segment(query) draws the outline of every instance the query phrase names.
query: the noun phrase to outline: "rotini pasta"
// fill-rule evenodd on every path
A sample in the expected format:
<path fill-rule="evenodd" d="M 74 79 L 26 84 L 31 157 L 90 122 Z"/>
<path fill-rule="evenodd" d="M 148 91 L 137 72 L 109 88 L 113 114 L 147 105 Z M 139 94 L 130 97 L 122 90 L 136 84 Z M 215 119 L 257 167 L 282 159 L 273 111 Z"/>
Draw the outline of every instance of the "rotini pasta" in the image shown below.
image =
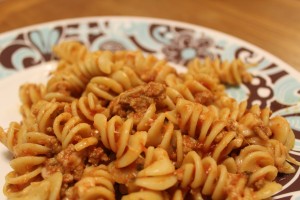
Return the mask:
<path fill-rule="evenodd" d="M 149 147 L 146 153 L 144 167 L 144 169 L 138 172 L 137 177 L 134 182 L 135 185 L 139 187 L 157 191 L 163 191 L 175 185 L 177 181 L 177 179 L 174 172 L 175 172 L 175 168 L 168 156 L 167 152 L 164 150 L 160 148 L 155 148 Z M 164 166 L 163 168 L 159 166 Z"/>
<path fill-rule="evenodd" d="M 19 192 L 10 192 L 5 188 L 6 193 L 5 193 L 8 197 L 9 199 L 16 200 L 23 200 L 42 199 L 55 200 L 59 198 L 60 196 L 60 190 L 62 182 L 62 175 L 60 172 L 56 172 L 50 177 L 45 179 L 45 180 L 38 182 L 33 182 L 27 187 L 23 190 Z"/>
<path fill-rule="evenodd" d="M 211 58 L 206 58 L 204 62 L 202 62 L 198 59 L 195 59 L 188 64 L 189 72 L 191 74 L 195 76 L 201 76 L 201 74 L 209 75 L 213 77 L 214 79 L 226 84 L 237 85 L 242 83 L 243 82 L 248 82 L 252 79 L 251 74 L 247 73 L 245 65 L 239 60 L 234 60 L 230 63 L 227 61 L 222 62 L 218 59 L 214 60 L 209 59 Z"/>
<path fill-rule="evenodd" d="M 77 116 L 83 120 L 84 121 L 93 121 L 94 117 L 94 115 L 98 113 L 102 113 L 108 117 L 110 112 L 109 109 L 108 109 L 102 105 L 103 103 L 92 93 L 88 93 L 88 94 L 81 97 L 80 98 L 73 101 L 72 101 L 70 109 L 73 116 Z"/>
<path fill-rule="evenodd" d="M 108 171 L 107 166 L 103 165 L 100 165 L 96 167 L 91 166 L 86 168 L 85 167 L 81 180 L 79 181 L 71 188 L 70 189 L 68 193 L 68 198 L 73 199 L 79 199 L 92 200 L 96 199 L 111 200 L 115 200 L 114 181 Z"/>
<path fill-rule="evenodd" d="M 208 195 L 212 197 L 212 199 L 223 199 L 227 196 L 231 199 L 247 199 L 251 198 L 258 199 L 264 199 L 270 196 L 273 192 L 278 190 L 281 186 L 278 184 L 272 182 L 277 175 L 277 171 L 275 167 L 269 166 L 265 168 L 260 168 L 252 173 L 249 178 L 241 174 L 230 174 L 224 165 L 217 165 L 216 161 L 210 156 L 202 158 L 195 152 L 191 150 L 187 155 L 183 161 L 182 166 L 178 170 L 178 174 L 180 182 L 180 187 L 185 188 L 189 186 L 192 188 L 201 188 L 200 193 L 204 195 Z M 267 180 L 262 187 L 258 189 L 248 187 L 254 184 L 254 182 L 264 178 Z M 231 179 L 235 179 L 239 176 L 238 180 L 234 181 Z M 229 191 L 234 188 L 234 192 Z M 249 167 L 252 171 L 254 168 Z M 257 177 L 261 177 L 258 180 Z M 263 186 L 268 185 L 265 187 Z"/>
<path fill-rule="evenodd" d="M 101 114 L 96 114 L 94 121 L 94 125 L 99 132 L 101 140 L 104 146 L 109 149 L 116 153 L 116 157 L 115 166 L 118 168 L 126 167 L 136 160 L 142 151 L 147 139 L 147 132 L 136 132 L 132 134 L 133 119 L 127 119 L 124 123 L 121 118 L 117 116 L 115 116 L 108 121 L 105 115 Z"/>
<path fill-rule="evenodd" d="M 206 105 L 206 104 L 210 104 L 211 100 L 212 102 L 214 97 L 214 92 L 210 90 L 210 89 L 206 87 L 198 81 L 194 79 L 182 80 L 174 75 L 175 74 L 171 74 L 166 77 L 166 83 L 168 87 L 169 85 L 168 92 L 168 97 L 174 102 L 172 103 L 176 103 L 176 99 L 179 97 L 186 99 L 190 101 L 195 102 Z"/>
<path fill-rule="evenodd" d="M 69 112 L 65 112 L 63 113 L 62 113 L 56 117 L 53 123 L 53 129 L 56 136 L 60 141 L 61 143 L 62 148 L 64 149 L 70 144 L 74 144 L 73 140 L 74 141 L 78 141 L 75 146 L 75 149 L 79 151 L 80 150 L 82 149 L 82 145 L 87 145 L 87 143 L 92 143 L 88 145 L 98 144 L 97 143 L 98 141 L 96 137 L 93 136 L 91 128 L 89 124 L 81 122 L 80 118 L 76 116 L 72 116 Z"/>
<path fill-rule="evenodd" d="M 9 150 L 13 153 L 14 157 L 10 164 L 13 170 L 6 177 L 6 183 L 4 187 L 5 194 L 9 197 L 11 196 L 15 196 L 14 192 L 17 188 L 21 189 L 31 184 L 32 181 L 37 181 L 41 179 L 42 166 L 48 157 L 56 153 L 60 150 L 58 142 L 56 137 L 48 135 L 44 133 L 40 132 L 33 132 L 27 131 L 26 125 L 21 125 L 17 123 L 11 123 L 7 133 L 3 133 L 3 130 L 0 130 L 2 137 L 3 135 L 1 142 L 6 145 Z M 29 195 L 25 192 L 24 190 L 24 194 Z"/>
<path fill-rule="evenodd" d="M 22 116 L 22 122 L 11 122 L 7 129 L 0 128 L 0 140 L 14 156 L 11 162 L 12 171 L 7 175 L 3 193 L 11 200 L 28 199 L 55 200 L 59 199 L 84 200 L 100 199 L 111 200 L 115 199 L 132 200 L 141 199 L 145 200 L 221 199 L 268 199 L 283 187 L 275 181 L 278 173 L 287 174 L 295 173 L 295 165 L 299 166 L 300 162 L 291 157 L 289 153 L 295 143 L 295 136 L 287 120 L 280 116 L 273 116 L 270 108 L 261 108 L 257 105 L 248 105 L 247 101 L 239 102 L 227 95 L 225 91 L 226 85 L 237 85 L 251 80 L 251 75 L 247 71 L 247 67 L 239 60 L 228 61 L 206 59 L 202 61 L 196 59 L 190 62 L 185 73 L 179 73 L 164 60 L 159 60 L 152 55 L 145 56 L 141 51 L 119 51 L 115 52 L 101 51 L 90 52 L 88 48 L 77 42 L 68 41 L 57 45 L 53 48 L 54 52 L 60 59 L 56 68 L 45 85 L 29 83 L 24 84 L 19 91 L 21 102 L 20 112 Z"/>
<path fill-rule="evenodd" d="M 29 107 L 30 107 L 35 103 L 42 99 L 44 99 L 43 98 L 45 94 L 45 86 L 43 85 L 27 84 L 25 84 L 21 86 L 19 92 L 20 99 L 23 105 Z"/>

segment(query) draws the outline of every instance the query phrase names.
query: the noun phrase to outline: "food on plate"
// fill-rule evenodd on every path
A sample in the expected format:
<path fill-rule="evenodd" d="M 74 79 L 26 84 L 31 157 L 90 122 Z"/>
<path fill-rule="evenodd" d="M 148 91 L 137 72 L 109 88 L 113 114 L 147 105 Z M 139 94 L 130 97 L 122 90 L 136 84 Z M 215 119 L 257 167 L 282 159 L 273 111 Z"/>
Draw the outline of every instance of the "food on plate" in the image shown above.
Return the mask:
<path fill-rule="evenodd" d="M 13 170 L 6 177 L 4 193 L 9 199 L 70 199 L 150 199 L 202 199 L 208 197 L 215 199 L 267 199 L 280 190 L 282 186 L 274 180 L 278 173 L 290 174 L 295 172 L 294 164 L 300 164 L 288 154 L 294 144 L 295 136 L 286 119 L 279 116 L 272 116 L 272 111 L 268 108 L 261 108 L 257 105 L 248 105 L 246 101 L 238 102 L 225 93 L 225 85 L 236 85 L 251 81 L 251 75 L 244 64 L 239 60 L 227 61 L 207 59 L 201 61 L 196 59 L 188 63 L 186 73 L 179 73 L 166 61 L 157 59 L 152 55 L 144 55 L 138 51 L 99 51 L 91 52 L 83 45 L 77 42 L 69 41 L 57 45 L 52 49 L 59 59 L 57 67 L 51 74 L 47 84 L 26 83 L 20 87 L 21 108 L 20 112 L 23 118 L 21 122 L 11 122 L 8 129 L 0 128 L 0 140 L 14 156 L 10 163 Z"/>

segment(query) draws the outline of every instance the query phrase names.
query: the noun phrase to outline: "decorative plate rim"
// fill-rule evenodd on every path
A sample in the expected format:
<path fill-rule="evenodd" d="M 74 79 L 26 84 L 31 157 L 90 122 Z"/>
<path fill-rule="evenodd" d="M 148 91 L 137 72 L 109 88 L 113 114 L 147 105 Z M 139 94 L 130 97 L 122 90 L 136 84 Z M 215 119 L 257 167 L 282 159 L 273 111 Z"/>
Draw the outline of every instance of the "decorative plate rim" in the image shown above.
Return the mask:
<path fill-rule="evenodd" d="M 15 34 L 23 32 L 34 29 L 38 29 L 43 27 L 68 24 L 75 21 L 79 23 L 96 20 L 122 21 L 126 21 L 128 20 L 132 22 L 144 21 L 145 22 L 158 22 L 166 24 L 171 24 L 175 25 L 182 26 L 196 30 L 201 29 L 208 32 L 231 40 L 236 43 L 247 46 L 256 51 L 255 52 L 268 58 L 281 66 L 289 72 L 289 75 L 293 76 L 296 79 L 300 80 L 300 72 L 293 67 L 289 64 L 277 56 L 269 52 L 261 47 L 254 44 L 246 40 L 230 34 L 211 28 L 196 24 L 181 21 L 159 18 L 152 17 L 134 16 L 117 16 L 111 15 L 113 16 L 93 16 L 72 18 L 68 18 L 39 23 L 27 26 L 22 27 L 4 32 L 0 33 L 0 39 L 7 36 L 11 34 Z M 3 77 L 6 78 L 8 77 Z"/>

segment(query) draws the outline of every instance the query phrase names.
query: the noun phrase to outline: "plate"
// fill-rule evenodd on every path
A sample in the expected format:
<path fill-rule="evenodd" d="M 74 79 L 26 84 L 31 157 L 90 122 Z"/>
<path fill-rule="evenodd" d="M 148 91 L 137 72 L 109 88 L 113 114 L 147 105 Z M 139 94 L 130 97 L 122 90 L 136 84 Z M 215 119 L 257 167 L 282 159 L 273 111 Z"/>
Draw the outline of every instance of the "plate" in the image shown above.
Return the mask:
<path fill-rule="evenodd" d="M 0 125 L 6 129 L 10 121 L 20 121 L 19 109 L 18 88 L 23 82 L 44 82 L 55 65 L 55 58 L 51 53 L 51 49 L 54 44 L 64 40 L 79 40 L 92 50 L 100 49 L 105 50 L 139 49 L 146 53 L 152 53 L 160 58 L 164 58 L 176 65 L 180 71 L 185 69 L 180 67 L 195 57 L 203 58 L 208 56 L 214 58 L 218 57 L 224 59 L 230 60 L 238 58 L 250 65 L 257 65 L 249 69 L 254 77 L 251 83 L 236 87 L 227 88 L 229 94 L 239 100 L 248 99 L 249 103 L 257 103 L 263 107 L 268 106 L 274 111 L 272 115 L 282 115 L 289 121 L 296 135 L 296 141 L 294 149 L 289 153 L 298 160 L 300 159 L 300 74 L 286 63 L 258 47 L 232 36 L 207 28 L 179 22 L 159 19 L 134 17 L 91 17 L 85 18 L 71 19 L 51 22 L 28 27 L 1 34 L 0 39 L 0 89 L 1 93 L 0 106 Z M 290 175 L 279 175 L 279 182 L 284 185 L 282 191 L 275 195 L 274 199 L 300 199 L 299 187 L 300 181 L 300 171 L 297 166 L 297 173 Z M 11 170 L 8 161 L 11 156 L 1 144 L 0 149 L 1 172 L 0 177 L 0 187 L 2 188 L 5 180 L 4 176 Z M 0 199 L 6 199 L 1 192 Z"/>

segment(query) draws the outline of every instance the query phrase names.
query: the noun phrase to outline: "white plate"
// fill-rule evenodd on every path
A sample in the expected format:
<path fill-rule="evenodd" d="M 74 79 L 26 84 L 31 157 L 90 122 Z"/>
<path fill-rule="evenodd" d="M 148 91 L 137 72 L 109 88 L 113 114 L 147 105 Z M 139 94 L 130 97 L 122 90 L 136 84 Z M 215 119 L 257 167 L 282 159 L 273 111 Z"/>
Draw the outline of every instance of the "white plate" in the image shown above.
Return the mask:
<path fill-rule="evenodd" d="M 5 33 L 0 34 L 0 79 L 0 89 L 1 93 L 0 104 L 0 126 L 7 128 L 10 121 L 20 121 L 19 109 L 18 88 L 23 82 L 43 82 L 47 79 L 49 70 L 53 67 L 52 63 L 54 59 L 51 53 L 51 47 L 60 41 L 74 39 L 81 41 L 92 50 L 101 49 L 115 50 L 122 49 L 139 49 L 147 53 L 151 53 L 177 64 L 183 64 L 195 57 L 203 57 L 208 56 L 231 60 L 238 58 L 249 64 L 258 64 L 258 66 L 249 70 L 255 76 L 252 82 L 237 88 L 229 88 L 228 93 L 239 100 L 249 98 L 249 103 L 258 103 L 262 106 L 270 106 L 275 115 L 279 114 L 285 116 L 290 123 L 296 135 L 296 145 L 291 153 L 298 161 L 300 158 L 300 73 L 279 59 L 258 47 L 236 38 L 204 27 L 173 21 L 149 18 L 131 17 L 92 17 L 57 21 L 28 27 Z M 276 199 L 292 199 L 300 198 L 299 186 L 300 182 L 300 171 L 298 167 L 296 174 L 281 176 L 280 181 L 284 186 L 282 191 L 276 195 Z M 8 162 L 10 156 L 4 146 L 0 144 L 0 160 L 1 164 L 0 189 L 4 183 L 4 177 L 10 170 Z M 5 199 L 4 195 L 0 192 L 0 199 Z"/>

